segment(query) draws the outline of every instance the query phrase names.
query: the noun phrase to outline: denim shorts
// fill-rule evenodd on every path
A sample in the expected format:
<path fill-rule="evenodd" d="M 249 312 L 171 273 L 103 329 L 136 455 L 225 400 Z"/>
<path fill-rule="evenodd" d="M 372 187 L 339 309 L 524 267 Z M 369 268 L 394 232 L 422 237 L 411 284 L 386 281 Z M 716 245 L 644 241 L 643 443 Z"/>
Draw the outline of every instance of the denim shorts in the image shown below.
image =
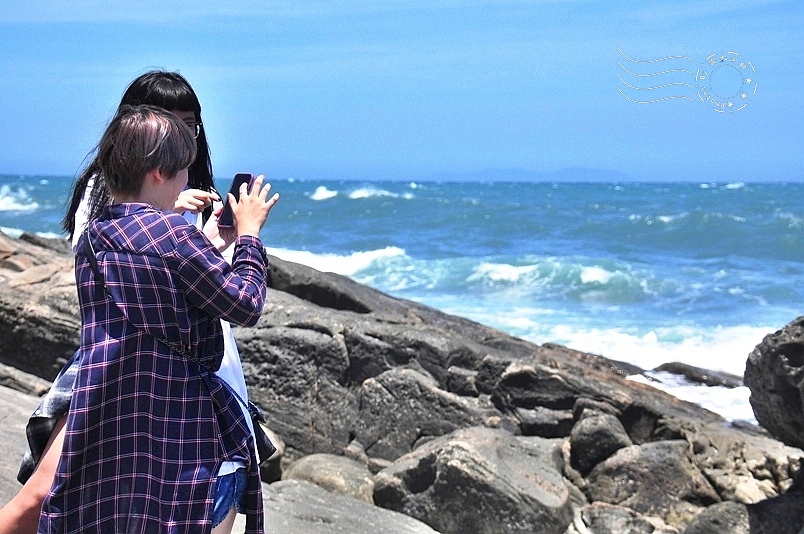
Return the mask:
<path fill-rule="evenodd" d="M 245 493 L 247 478 L 247 472 L 245 468 L 239 468 L 235 472 L 216 477 L 214 496 L 214 505 L 212 519 L 212 528 L 218 526 L 229 514 L 233 506 L 239 514 L 243 512 L 242 501 Z"/>

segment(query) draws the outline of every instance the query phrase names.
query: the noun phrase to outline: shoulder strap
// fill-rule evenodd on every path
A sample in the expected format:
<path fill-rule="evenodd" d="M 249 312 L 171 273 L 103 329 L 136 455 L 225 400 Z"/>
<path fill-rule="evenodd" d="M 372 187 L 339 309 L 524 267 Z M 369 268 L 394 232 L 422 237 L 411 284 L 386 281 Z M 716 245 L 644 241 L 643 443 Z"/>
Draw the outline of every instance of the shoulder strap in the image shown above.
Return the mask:
<path fill-rule="evenodd" d="M 100 283 L 104 290 L 111 299 L 114 300 L 106 285 L 104 277 L 98 266 L 96 255 L 90 241 L 89 230 L 87 227 L 83 233 L 83 250 L 98 282 Z"/>

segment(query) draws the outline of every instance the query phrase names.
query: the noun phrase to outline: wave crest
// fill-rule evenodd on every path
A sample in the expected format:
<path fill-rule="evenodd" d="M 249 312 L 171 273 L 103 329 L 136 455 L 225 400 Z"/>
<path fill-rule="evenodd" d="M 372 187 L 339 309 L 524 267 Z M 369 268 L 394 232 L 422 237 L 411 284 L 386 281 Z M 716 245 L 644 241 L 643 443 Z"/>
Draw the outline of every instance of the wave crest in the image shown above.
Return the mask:
<path fill-rule="evenodd" d="M 405 251 L 397 247 L 386 247 L 382 249 L 367 251 L 360 251 L 345 255 L 331 254 L 318 254 L 308 251 L 270 248 L 266 247 L 267 252 L 284 260 L 306 265 L 322 272 L 331 272 L 347 276 L 351 276 L 369 267 L 380 259 L 399 257 L 405 255 Z"/>
<path fill-rule="evenodd" d="M 25 190 L 21 188 L 14 190 L 7 185 L 3 185 L 0 189 L 0 211 L 32 211 L 39 208 L 39 204 L 33 201 Z"/>

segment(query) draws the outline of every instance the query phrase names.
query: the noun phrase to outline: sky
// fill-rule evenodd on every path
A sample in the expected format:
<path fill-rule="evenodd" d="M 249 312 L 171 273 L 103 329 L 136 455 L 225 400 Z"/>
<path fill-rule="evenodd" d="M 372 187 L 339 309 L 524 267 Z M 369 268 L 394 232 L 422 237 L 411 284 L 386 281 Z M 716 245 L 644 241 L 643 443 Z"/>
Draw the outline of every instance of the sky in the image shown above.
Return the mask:
<path fill-rule="evenodd" d="M 75 175 L 100 137 L 126 86 L 137 76 L 152 68 L 180 71 L 191 83 L 201 99 L 203 120 L 218 177 L 241 171 L 263 173 L 270 178 L 383 180 L 470 179 L 611 179 L 627 181 L 800 181 L 804 173 L 804 2 L 767 0 L 699 1 L 379 1 L 131 0 L 0 0 L 0 174 Z"/>

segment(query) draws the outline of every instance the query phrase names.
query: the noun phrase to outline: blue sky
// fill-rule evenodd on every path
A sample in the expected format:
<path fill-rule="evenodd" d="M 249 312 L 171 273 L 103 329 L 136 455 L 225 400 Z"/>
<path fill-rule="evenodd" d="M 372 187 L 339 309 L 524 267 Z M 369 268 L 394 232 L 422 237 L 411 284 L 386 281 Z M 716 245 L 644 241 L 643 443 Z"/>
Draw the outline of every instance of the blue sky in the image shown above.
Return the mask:
<path fill-rule="evenodd" d="M 180 71 L 192 83 L 200 97 L 216 175 L 226 177 L 238 171 L 264 172 L 270 178 L 420 180 L 435 177 L 579 178 L 603 176 L 632 180 L 746 181 L 769 180 L 796 181 L 802 179 L 804 126 L 804 3 L 797 1 L 736 0 L 731 2 L 465 1 L 172 1 L 0 1 L 0 173 L 73 175 L 99 138 L 126 85 L 150 67 Z M 697 77 L 709 55 L 734 53 L 754 67 L 749 105 L 739 111 L 718 113 L 699 99 Z M 631 103 L 617 88 L 634 100 L 672 99 L 646 104 Z M 674 56 L 683 57 L 649 63 L 629 62 L 617 48 L 633 60 L 648 61 Z M 643 90 L 628 89 L 625 81 Z"/>

